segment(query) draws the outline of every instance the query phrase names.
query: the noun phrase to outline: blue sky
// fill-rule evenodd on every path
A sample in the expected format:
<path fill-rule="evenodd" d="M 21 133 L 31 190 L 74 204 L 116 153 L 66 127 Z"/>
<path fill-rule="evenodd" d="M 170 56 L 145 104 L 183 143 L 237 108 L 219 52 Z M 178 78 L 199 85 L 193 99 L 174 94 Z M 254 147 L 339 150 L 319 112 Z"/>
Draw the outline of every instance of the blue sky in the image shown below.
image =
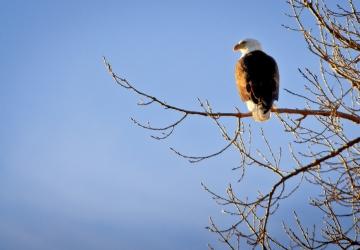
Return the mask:
<path fill-rule="evenodd" d="M 149 133 L 133 125 L 129 117 L 162 125 L 177 116 L 156 108 L 142 109 L 136 105 L 138 98 L 115 85 L 103 65 L 101 56 L 106 56 L 116 72 L 134 83 L 140 88 L 173 104 L 192 109 L 200 109 L 196 98 L 208 99 L 216 111 L 231 112 L 237 107 L 246 110 L 236 93 L 233 76 L 234 64 L 239 56 L 232 52 L 233 45 L 242 38 L 253 37 L 261 41 L 265 50 L 276 58 L 280 68 L 282 88 L 301 89 L 303 81 L 297 71 L 297 67 L 316 65 L 316 60 L 309 55 L 299 34 L 285 30 L 281 25 L 294 22 L 283 14 L 289 11 L 285 1 L 99 1 L 83 1 L 1 0 L 0 17 L 0 64 L 1 68 L 0 101 L 0 249 L 122 249 L 126 250 L 205 249 L 208 242 L 216 242 L 216 237 L 205 230 L 210 214 L 222 222 L 220 210 L 199 185 L 202 181 L 222 193 L 228 183 L 237 180 L 236 172 L 231 171 L 238 159 L 236 152 L 228 152 L 219 158 L 193 165 L 178 157 L 169 150 L 170 145 L 188 154 L 201 154 L 215 151 L 223 145 L 220 134 L 210 121 L 202 118 L 195 118 L 181 126 L 169 140 L 159 142 L 151 139 Z M 278 137 L 282 129 L 276 120 L 261 125 L 280 146 L 286 140 Z M 282 91 L 278 107 L 292 107 L 296 102 Z M 228 120 L 229 127 L 236 122 Z"/>

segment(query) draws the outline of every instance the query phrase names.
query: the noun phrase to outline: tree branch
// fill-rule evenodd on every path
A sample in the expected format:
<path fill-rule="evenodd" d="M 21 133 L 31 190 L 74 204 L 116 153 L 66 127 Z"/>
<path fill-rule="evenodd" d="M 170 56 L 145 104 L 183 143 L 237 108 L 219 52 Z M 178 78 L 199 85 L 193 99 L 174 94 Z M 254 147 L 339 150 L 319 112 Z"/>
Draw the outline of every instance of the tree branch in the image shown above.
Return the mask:
<path fill-rule="evenodd" d="M 139 90 L 133 86 L 130 82 L 125 79 L 118 76 L 113 71 L 111 66 L 108 62 L 105 57 L 103 57 L 104 63 L 107 68 L 109 73 L 118 85 L 122 86 L 126 89 L 130 90 L 141 96 L 149 99 L 149 102 L 140 104 L 144 106 L 149 105 L 156 103 L 164 108 L 180 112 L 186 115 L 197 115 L 207 117 L 217 118 L 224 117 L 228 117 L 243 118 L 252 117 L 251 112 L 243 113 L 239 112 L 235 113 L 229 112 L 205 112 L 190 110 L 178 107 L 168 104 L 164 101 L 162 101 L 155 97 Z M 273 108 L 270 110 L 274 113 L 296 114 L 304 116 L 314 116 L 337 117 L 345 119 L 353 122 L 360 125 L 360 117 L 335 110 L 328 111 L 324 110 L 295 109 L 283 108 Z"/>
<path fill-rule="evenodd" d="M 323 157 L 319 158 L 315 160 L 311 163 L 305 166 L 295 169 L 294 171 L 287 175 L 283 177 L 275 184 L 273 186 L 271 191 L 260 200 L 265 200 L 268 196 L 268 199 L 263 230 L 265 236 L 267 224 L 269 218 L 271 205 L 273 196 L 279 186 L 284 184 L 287 180 L 293 177 L 298 175 L 298 174 L 307 172 L 313 168 L 319 165 L 323 162 L 338 155 L 343 151 L 351 147 L 360 142 L 360 137 L 350 141 L 341 147 L 336 150 L 333 151 L 327 155 Z M 262 240 L 265 241 L 264 237 Z"/>

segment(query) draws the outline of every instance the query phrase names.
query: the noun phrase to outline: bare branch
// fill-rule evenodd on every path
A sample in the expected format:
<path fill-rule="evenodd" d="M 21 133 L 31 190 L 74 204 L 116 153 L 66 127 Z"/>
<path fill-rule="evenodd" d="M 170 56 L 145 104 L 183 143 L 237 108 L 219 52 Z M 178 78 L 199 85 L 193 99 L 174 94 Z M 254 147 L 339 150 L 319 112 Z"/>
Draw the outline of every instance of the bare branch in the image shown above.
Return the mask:
<path fill-rule="evenodd" d="M 225 112 L 214 112 L 216 113 L 209 112 L 205 112 L 190 110 L 174 106 L 166 103 L 151 95 L 145 93 L 139 90 L 133 86 L 130 82 L 123 78 L 117 76 L 112 70 L 111 66 L 104 57 L 104 62 L 107 67 L 109 72 L 112 76 L 116 83 L 125 88 L 131 90 L 141 96 L 149 99 L 150 101 L 141 105 L 148 105 L 156 103 L 165 108 L 179 112 L 185 115 L 196 115 L 215 118 L 226 117 L 245 118 L 252 117 L 252 114 L 250 112 L 246 113 L 242 113 L 238 112 L 237 113 Z M 277 108 L 272 108 L 271 111 L 275 113 L 282 114 L 282 113 L 289 114 L 296 114 L 310 116 L 316 116 L 314 115 L 323 116 L 331 116 L 343 118 L 358 124 L 360 123 L 360 117 L 338 111 L 309 110 L 305 109 L 299 109 Z M 151 129 L 150 127 L 142 126 L 143 128 L 147 128 Z M 138 122 L 137 125 L 141 125 Z M 174 127 L 171 124 L 170 127 Z M 151 130 L 157 130 L 156 128 Z"/>

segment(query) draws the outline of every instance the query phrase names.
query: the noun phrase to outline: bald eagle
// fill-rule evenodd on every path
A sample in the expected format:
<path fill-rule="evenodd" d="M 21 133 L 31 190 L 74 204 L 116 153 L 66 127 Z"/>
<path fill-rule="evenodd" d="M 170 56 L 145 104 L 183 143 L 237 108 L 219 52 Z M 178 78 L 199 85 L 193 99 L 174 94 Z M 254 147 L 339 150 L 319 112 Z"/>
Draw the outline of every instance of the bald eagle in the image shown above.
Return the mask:
<path fill-rule="evenodd" d="M 245 102 L 255 121 L 265 121 L 269 119 L 271 109 L 275 100 L 278 100 L 279 94 L 279 73 L 277 63 L 273 58 L 262 51 L 261 43 L 254 39 L 246 39 L 241 41 L 234 46 L 234 51 L 240 51 L 242 55 L 236 64 L 235 71 L 235 76 L 237 88 L 241 99 Z"/>

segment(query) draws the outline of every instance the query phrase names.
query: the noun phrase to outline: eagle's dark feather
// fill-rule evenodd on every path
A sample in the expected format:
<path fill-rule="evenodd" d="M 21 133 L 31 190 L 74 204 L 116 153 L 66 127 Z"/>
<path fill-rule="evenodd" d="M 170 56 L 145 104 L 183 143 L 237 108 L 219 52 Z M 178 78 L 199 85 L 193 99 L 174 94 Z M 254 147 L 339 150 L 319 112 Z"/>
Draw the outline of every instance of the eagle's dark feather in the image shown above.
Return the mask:
<path fill-rule="evenodd" d="M 273 58 L 262 51 L 258 50 L 250 52 L 241 57 L 236 66 L 236 78 L 238 90 L 242 100 L 247 101 L 251 100 L 255 104 L 261 106 L 261 110 L 265 113 L 269 111 L 273 104 L 274 100 L 278 100 L 279 94 L 279 74 L 277 64 Z"/>

